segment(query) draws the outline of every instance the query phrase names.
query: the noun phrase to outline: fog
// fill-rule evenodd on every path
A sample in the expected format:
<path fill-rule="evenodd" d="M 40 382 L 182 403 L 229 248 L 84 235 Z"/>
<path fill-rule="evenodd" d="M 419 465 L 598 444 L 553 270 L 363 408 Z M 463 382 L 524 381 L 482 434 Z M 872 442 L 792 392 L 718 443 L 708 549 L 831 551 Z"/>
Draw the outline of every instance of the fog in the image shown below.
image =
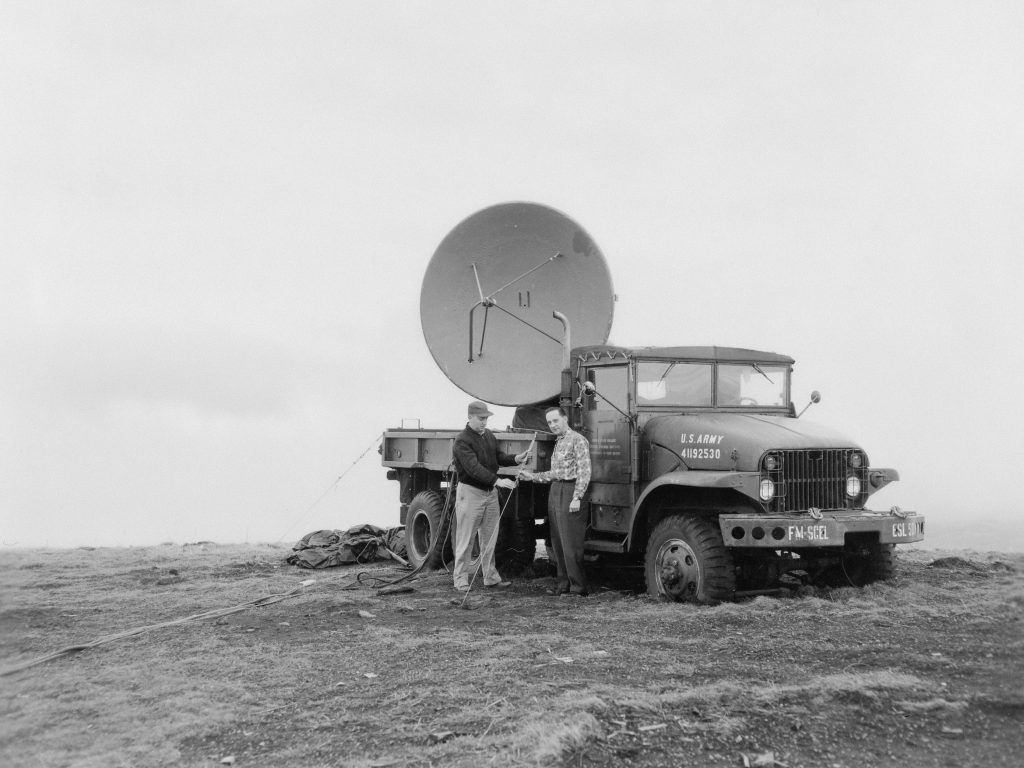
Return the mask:
<path fill-rule="evenodd" d="M 872 497 L 875 509 L 896 504 L 928 515 L 926 546 L 1024 550 L 1015 492 L 1024 446 L 1020 400 L 1024 207 L 1023 7 L 1017 2 L 755 3 L 478 3 L 5 3 L 1 6 L 0 225 L 0 545 L 111 546 L 200 541 L 292 541 L 318 528 L 398 524 L 398 484 L 387 480 L 375 447 L 383 429 L 403 424 L 461 428 L 468 399 L 434 365 L 419 326 L 419 288 L 428 260 L 447 231 L 476 210 L 508 200 L 533 200 L 563 211 L 584 226 L 605 253 L 618 298 L 610 341 L 625 345 L 733 345 L 796 357 L 793 398 L 800 409 L 815 388 L 823 399 L 803 417 L 846 432 L 867 450 L 873 465 L 899 468 L 902 479 Z M 501 408 L 492 426 L 509 424 L 512 410 Z"/>

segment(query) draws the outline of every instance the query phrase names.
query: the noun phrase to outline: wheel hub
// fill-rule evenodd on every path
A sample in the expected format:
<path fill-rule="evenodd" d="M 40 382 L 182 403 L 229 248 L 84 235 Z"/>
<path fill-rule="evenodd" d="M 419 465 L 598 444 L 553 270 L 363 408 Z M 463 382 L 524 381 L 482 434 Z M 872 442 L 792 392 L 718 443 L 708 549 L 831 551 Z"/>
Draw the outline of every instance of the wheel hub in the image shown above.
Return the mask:
<path fill-rule="evenodd" d="M 657 569 L 658 581 L 661 593 L 675 600 L 680 600 L 696 595 L 700 584 L 701 574 L 697 559 L 694 552 L 686 542 L 680 539 L 670 539 L 660 547 L 657 556 Z"/>

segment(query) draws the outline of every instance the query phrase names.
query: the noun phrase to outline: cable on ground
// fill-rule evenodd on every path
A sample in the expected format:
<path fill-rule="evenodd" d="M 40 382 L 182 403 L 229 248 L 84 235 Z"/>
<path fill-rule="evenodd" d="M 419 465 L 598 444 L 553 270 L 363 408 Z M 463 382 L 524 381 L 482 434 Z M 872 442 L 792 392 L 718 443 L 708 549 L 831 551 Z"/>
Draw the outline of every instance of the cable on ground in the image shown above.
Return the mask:
<path fill-rule="evenodd" d="M 236 613 L 251 607 L 260 607 L 282 601 L 301 593 L 307 585 L 301 584 L 287 592 L 269 595 L 240 604 L 230 608 L 217 609 L 151 625 L 144 626 L 110 635 L 85 643 L 68 646 L 51 653 L 18 665 L 0 670 L 0 676 L 9 675 L 60 657 L 158 629 L 194 621 L 221 617 Z"/>

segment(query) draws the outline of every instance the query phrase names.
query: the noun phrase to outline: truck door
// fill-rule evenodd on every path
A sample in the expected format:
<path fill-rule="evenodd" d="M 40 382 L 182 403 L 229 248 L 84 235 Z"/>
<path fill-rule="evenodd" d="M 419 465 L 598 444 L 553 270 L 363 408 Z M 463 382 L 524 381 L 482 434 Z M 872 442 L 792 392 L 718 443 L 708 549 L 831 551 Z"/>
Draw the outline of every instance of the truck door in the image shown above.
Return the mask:
<path fill-rule="evenodd" d="M 629 369 L 627 365 L 594 366 L 587 371 L 587 379 L 595 384 L 597 395 L 589 395 L 584 403 L 582 432 L 590 443 L 592 466 L 592 483 L 630 484 L 633 479 L 631 460 L 631 424 L 627 416 L 630 404 L 629 387 Z"/>
<path fill-rule="evenodd" d="M 588 537 L 584 547 L 593 551 L 611 543 L 608 538 L 598 541 L 602 537 L 623 537 L 617 546 L 622 546 L 629 531 L 634 495 L 632 456 L 632 425 L 628 415 L 631 403 L 629 365 L 594 366 L 587 371 L 587 379 L 595 385 L 598 394 L 585 396 L 582 421 L 582 432 L 590 444 L 592 469 L 591 482 L 585 498 L 590 528 L 596 535 Z"/>

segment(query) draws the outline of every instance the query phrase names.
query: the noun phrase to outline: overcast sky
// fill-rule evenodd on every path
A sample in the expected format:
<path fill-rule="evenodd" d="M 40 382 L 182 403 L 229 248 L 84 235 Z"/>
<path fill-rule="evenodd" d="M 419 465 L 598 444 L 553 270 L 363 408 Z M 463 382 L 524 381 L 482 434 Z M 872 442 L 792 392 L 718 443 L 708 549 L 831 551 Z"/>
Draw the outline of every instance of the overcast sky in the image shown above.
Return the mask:
<path fill-rule="evenodd" d="M 468 398 L 436 369 L 419 329 L 419 287 L 428 261 L 446 232 L 477 209 L 516 199 L 559 208 L 583 225 L 605 253 L 618 297 L 611 341 L 628 345 L 720 344 L 757 348 L 794 356 L 797 407 L 817 388 L 824 399 L 804 417 L 845 431 L 866 448 L 874 465 L 899 468 L 903 479 L 872 498 L 879 509 L 895 504 L 927 513 L 933 542 L 999 549 L 1020 541 L 1019 478 L 1024 452 L 1021 251 L 1024 240 L 1024 7 L 1018 2 L 244 2 L 6 2 L 0 7 L 0 545 L 138 545 L 172 541 L 292 541 L 317 528 L 397 524 L 398 484 L 386 480 L 374 448 L 381 431 L 411 417 L 433 427 L 461 428 Z"/>

